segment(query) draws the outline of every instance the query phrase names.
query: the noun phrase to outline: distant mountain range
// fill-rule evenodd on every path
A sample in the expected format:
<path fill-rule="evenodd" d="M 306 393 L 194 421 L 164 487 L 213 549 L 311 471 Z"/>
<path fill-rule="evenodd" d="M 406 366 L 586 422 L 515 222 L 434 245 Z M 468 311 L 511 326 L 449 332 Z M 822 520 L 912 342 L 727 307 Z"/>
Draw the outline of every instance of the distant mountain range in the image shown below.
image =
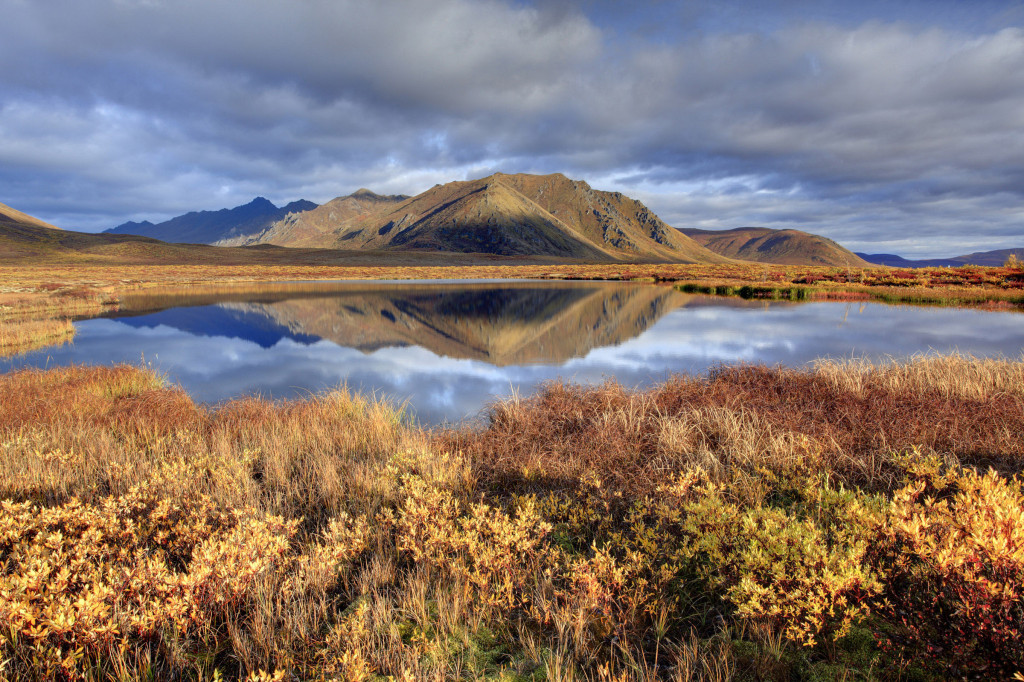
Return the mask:
<path fill-rule="evenodd" d="M 1002 266 L 1011 254 L 1015 254 L 1020 260 L 1024 261 L 1024 248 L 1011 248 L 980 252 L 944 259 L 932 259 L 912 260 L 893 254 L 876 254 L 856 253 L 862 258 L 870 263 L 895 267 L 957 267 L 965 265 L 992 266 Z"/>
<path fill-rule="evenodd" d="M 183 263 L 242 264 L 261 262 L 321 262 L 320 252 L 315 252 L 270 248 L 244 249 L 224 249 L 207 245 L 163 242 L 152 238 L 131 234 L 87 233 L 64 230 L 4 205 L 0 203 L 0 262 L 13 263 L 26 260 L 70 263 L 149 264 Z"/>
<path fill-rule="evenodd" d="M 157 224 L 148 221 L 134 222 L 130 221 L 104 231 L 111 234 L 130 234 L 149 237 L 172 243 L 210 244 L 235 237 L 260 232 L 291 213 L 311 210 L 318 206 L 314 202 L 299 200 L 279 208 L 263 197 L 258 197 L 247 204 L 230 209 L 191 212 Z"/>
<path fill-rule="evenodd" d="M 821 236 L 793 229 L 773 229 L 762 227 L 742 227 L 723 231 L 680 228 L 680 231 L 715 253 L 734 259 L 777 264 L 846 266 L 863 267 L 869 264 L 860 257 L 832 240 Z"/>
<path fill-rule="evenodd" d="M 382 195 L 363 189 L 320 205 L 301 200 L 280 208 L 262 197 L 230 210 L 191 212 L 158 224 L 130 221 L 99 235 L 66 231 L 0 203 L 0 258 L 55 257 L 67 260 L 166 262 L 197 258 L 209 262 L 229 260 L 283 262 L 300 257 L 304 262 L 398 259 L 428 262 L 432 253 L 448 253 L 448 257 L 491 258 L 498 256 L 525 256 L 555 261 L 725 263 L 742 260 L 766 263 L 863 267 L 874 264 L 901 267 L 981 265 L 1000 266 L 1012 253 L 1024 261 L 1024 248 L 994 250 L 950 258 L 913 260 L 890 254 L 854 253 L 828 238 L 798 230 L 746 227 L 720 231 L 671 228 L 641 203 L 620 193 L 594 190 L 586 183 L 558 175 L 495 174 L 482 179 L 438 185 L 416 196 Z M 290 247 L 256 255 L 250 250 L 219 249 L 227 246 Z"/>
<path fill-rule="evenodd" d="M 620 193 L 594 190 L 587 183 L 570 179 L 562 175 L 496 174 L 480 179 L 438 185 L 416 196 L 379 196 L 366 189 L 334 200 L 314 210 L 287 216 L 259 234 L 220 242 L 231 245 L 268 243 L 283 246 L 312 246 L 336 249 L 416 250 L 483 253 L 499 255 L 541 255 L 589 261 L 630 260 L 723 263 L 726 259 L 709 251 L 664 223 L 643 204 Z"/>
<path fill-rule="evenodd" d="M 948 258 L 910 260 L 894 254 L 871 254 L 851 251 L 834 241 L 822 236 L 792 229 L 773 229 L 762 227 L 742 227 L 721 231 L 681 228 L 680 231 L 715 253 L 734 259 L 768 263 L 799 265 L 822 265 L 842 267 L 866 267 L 872 265 L 913 268 L 918 267 L 957 267 L 966 265 L 1001 266 L 1012 253 L 1024 261 L 1024 248 L 992 250 Z"/>

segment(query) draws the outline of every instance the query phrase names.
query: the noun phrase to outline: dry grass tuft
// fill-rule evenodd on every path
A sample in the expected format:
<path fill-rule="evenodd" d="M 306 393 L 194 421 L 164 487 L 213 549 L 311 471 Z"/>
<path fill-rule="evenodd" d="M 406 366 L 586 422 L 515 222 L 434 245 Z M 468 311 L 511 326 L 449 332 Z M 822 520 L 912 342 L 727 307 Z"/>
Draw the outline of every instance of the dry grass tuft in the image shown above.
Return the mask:
<path fill-rule="evenodd" d="M 947 453 L 966 464 L 995 467 L 1007 473 L 1020 472 L 1024 463 L 1024 363 L 955 356 L 919 358 L 906 365 L 871 366 L 863 363 L 821 363 L 809 371 L 759 366 L 721 367 L 702 377 L 677 377 L 650 391 L 630 391 L 612 382 L 591 389 L 555 382 L 531 398 L 507 400 L 492 407 L 488 428 L 477 432 L 453 431 L 439 436 L 442 447 L 464 451 L 494 484 L 495 492 L 514 486 L 528 492 L 574 485 L 583 477 L 596 477 L 609 487 L 634 495 L 651 491 L 664 477 L 698 466 L 710 471 L 809 468 L 843 478 L 848 484 L 882 488 L 888 484 L 890 454 L 917 446 L 927 451 Z"/>
<path fill-rule="evenodd" d="M 831 382 L 839 389 L 856 394 L 863 394 L 869 383 L 880 386 L 893 393 L 938 393 L 945 397 L 980 400 L 1003 393 L 1016 396 L 1024 396 L 1024 363 L 1006 359 L 984 359 L 958 354 L 944 355 L 922 355 L 903 361 L 877 365 L 864 361 L 819 361 L 815 367 L 815 373 Z"/>
<path fill-rule="evenodd" d="M 23 354 L 40 348 L 64 345 L 73 339 L 75 332 L 75 326 L 67 319 L 45 319 L 14 322 L 6 322 L 0 325 L 0 357 Z"/>

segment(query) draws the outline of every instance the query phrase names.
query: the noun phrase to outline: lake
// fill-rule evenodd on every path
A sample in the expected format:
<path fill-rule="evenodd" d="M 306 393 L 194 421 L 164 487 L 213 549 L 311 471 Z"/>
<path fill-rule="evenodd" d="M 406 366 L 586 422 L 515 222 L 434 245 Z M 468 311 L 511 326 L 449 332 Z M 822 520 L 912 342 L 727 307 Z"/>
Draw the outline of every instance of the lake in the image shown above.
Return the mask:
<path fill-rule="evenodd" d="M 179 293 L 157 292 L 126 297 L 118 314 L 77 321 L 75 342 L 0 361 L 0 371 L 27 366 L 128 363 L 151 366 L 188 391 L 197 400 L 211 403 L 246 394 L 291 399 L 340 385 L 403 402 L 420 423 L 431 425 L 477 417 L 488 403 L 517 391 L 524 396 L 557 377 L 574 382 L 599 382 L 610 378 L 633 387 L 662 382 L 672 373 L 700 373 L 717 364 L 744 362 L 803 366 L 819 358 L 898 359 L 921 353 L 958 351 L 981 356 L 1019 357 L 1024 349 L 1024 313 L 899 306 L 869 303 L 810 303 L 768 302 L 685 294 L 661 285 L 600 282 L 537 282 L 437 281 L 280 284 Z"/>

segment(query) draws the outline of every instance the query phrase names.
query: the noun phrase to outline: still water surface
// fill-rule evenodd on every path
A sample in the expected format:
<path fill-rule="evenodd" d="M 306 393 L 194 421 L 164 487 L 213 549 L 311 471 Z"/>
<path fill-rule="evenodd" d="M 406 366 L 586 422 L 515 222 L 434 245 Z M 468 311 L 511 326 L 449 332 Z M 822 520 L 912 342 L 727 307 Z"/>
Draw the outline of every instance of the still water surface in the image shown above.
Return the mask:
<path fill-rule="evenodd" d="M 901 307 L 878 304 L 761 302 L 683 294 L 665 286 L 614 283 L 510 283 L 451 282 L 445 283 L 351 283 L 276 285 L 189 295 L 146 295 L 128 299 L 117 316 L 78 321 L 74 343 L 0 361 L 0 371 L 23 366 L 130 363 L 151 365 L 198 399 L 209 403 L 255 392 L 275 399 L 301 396 L 345 383 L 352 389 L 402 400 L 421 423 L 432 424 L 475 417 L 487 403 L 516 391 L 527 395 L 545 381 L 600 382 L 610 377 L 630 386 L 646 386 L 679 372 L 699 373 L 719 363 L 751 362 L 800 366 L 822 357 L 882 360 L 921 353 L 959 351 L 982 356 L 1019 357 L 1024 349 L 1024 314 L 943 308 Z"/>

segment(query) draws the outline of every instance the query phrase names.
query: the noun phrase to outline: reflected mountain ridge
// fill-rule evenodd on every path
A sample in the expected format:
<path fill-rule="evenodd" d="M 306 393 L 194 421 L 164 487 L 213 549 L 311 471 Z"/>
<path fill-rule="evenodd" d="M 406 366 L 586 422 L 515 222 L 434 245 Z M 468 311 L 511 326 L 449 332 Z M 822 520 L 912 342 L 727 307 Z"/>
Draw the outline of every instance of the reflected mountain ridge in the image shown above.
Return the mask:
<path fill-rule="evenodd" d="M 140 329 L 164 326 L 186 332 L 192 336 L 234 338 L 254 343 L 263 348 L 271 348 L 285 338 L 304 345 L 310 345 L 319 341 L 318 337 L 299 334 L 278 324 L 262 313 L 231 309 L 220 305 L 198 307 L 173 308 L 140 316 L 117 317 L 118 322 Z"/>
<path fill-rule="evenodd" d="M 646 285 L 593 283 L 571 285 L 534 283 L 509 285 L 349 286 L 326 291 L 301 288 L 268 293 L 242 301 L 230 293 L 175 298 L 173 308 L 154 311 L 145 298 L 132 301 L 121 321 L 134 326 L 166 325 L 191 333 L 209 335 L 221 329 L 220 335 L 250 339 L 263 347 L 286 337 L 304 345 L 322 339 L 367 353 L 390 347 L 420 346 L 439 356 L 482 361 L 495 366 L 562 362 L 587 355 L 593 348 L 617 345 L 637 336 L 666 314 L 693 298 L 670 288 Z"/>
<path fill-rule="evenodd" d="M 85 364 L 144 363 L 187 391 L 196 401 L 212 404 L 251 394 L 276 399 L 301 399 L 336 387 L 404 402 L 418 423 L 430 425 L 477 418 L 486 404 L 516 393 L 527 396 L 553 380 L 593 385 L 610 379 L 628 386 L 652 386 L 677 373 L 702 373 L 718 365 L 751 362 L 799 367 L 823 358 L 862 358 L 881 363 L 922 353 L 966 352 L 982 357 L 1019 357 L 1024 347 L 1024 316 L 1020 313 L 859 303 L 762 301 L 684 294 L 662 285 L 622 282 L 382 281 L 201 286 L 188 290 L 143 290 L 121 300 L 121 310 L 102 319 L 79 319 L 74 342 L 0 360 L 0 371 Z"/>

